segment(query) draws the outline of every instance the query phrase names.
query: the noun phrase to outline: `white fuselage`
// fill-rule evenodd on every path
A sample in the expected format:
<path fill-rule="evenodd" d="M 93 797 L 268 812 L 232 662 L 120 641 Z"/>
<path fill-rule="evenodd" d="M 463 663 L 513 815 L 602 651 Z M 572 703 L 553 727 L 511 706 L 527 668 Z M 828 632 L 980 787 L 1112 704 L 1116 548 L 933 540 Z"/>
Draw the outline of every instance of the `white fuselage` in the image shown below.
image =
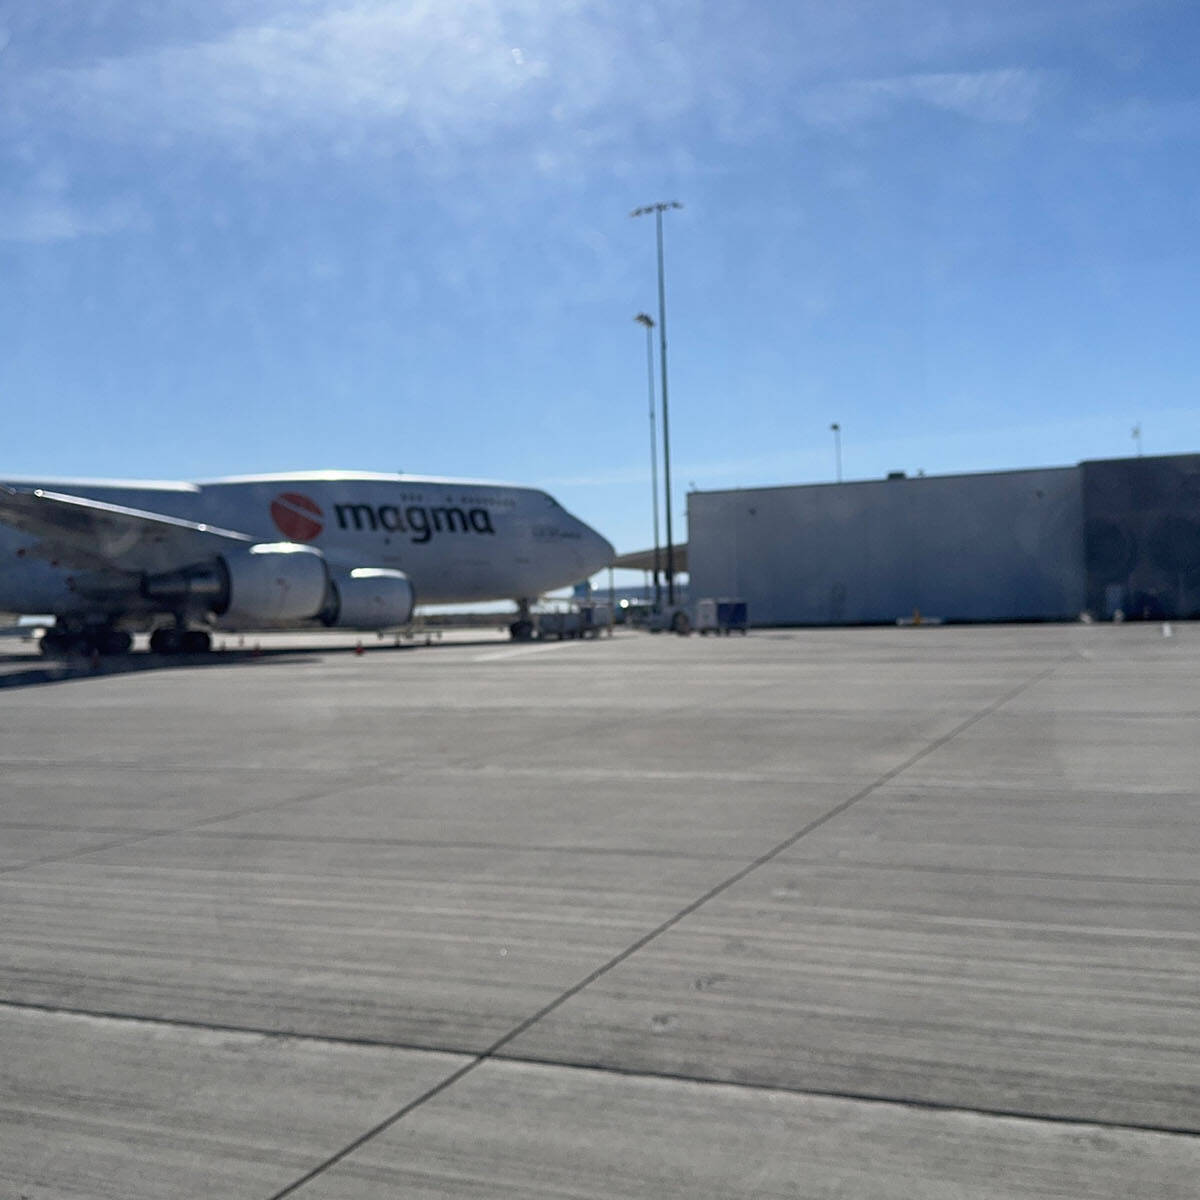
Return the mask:
<path fill-rule="evenodd" d="M 419 604 L 441 604 L 529 597 L 580 581 L 612 561 L 612 545 L 540 489 L 484 482 L 361 472 L 321 471 L 224 479 L 194 484 L 87 480 L 8 480 L 8 487 L 36 487 L 235 531 L 265 542 L 294 541 L 319 550 L 332 570 L 382 566 L 403 571 L 411 581 Z M 69 614 L 86 603 L 74 592 L 70 570 L 32 552 L 38 538 L 0 524 L 0 611 Z"/>

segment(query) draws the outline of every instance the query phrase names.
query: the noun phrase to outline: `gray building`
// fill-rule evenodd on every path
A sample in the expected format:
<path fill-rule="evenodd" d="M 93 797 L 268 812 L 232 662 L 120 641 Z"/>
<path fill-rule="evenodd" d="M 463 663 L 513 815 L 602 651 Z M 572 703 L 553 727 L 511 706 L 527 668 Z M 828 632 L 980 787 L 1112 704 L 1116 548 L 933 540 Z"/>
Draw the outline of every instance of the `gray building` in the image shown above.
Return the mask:
<path fill-rule="evenodd" d="M 1200 617 L 1200 455 L 1085 462 L 1075 467 L 695 493 L 689 495 L 689 553 L 692 597 L 735 596 L 745 599 L 754 625 L 890 623 L 919 614 L 950 621 L 1063 620 L 1088 612 L 1102 619 L 1119 609 L 1131 617 Z"/>

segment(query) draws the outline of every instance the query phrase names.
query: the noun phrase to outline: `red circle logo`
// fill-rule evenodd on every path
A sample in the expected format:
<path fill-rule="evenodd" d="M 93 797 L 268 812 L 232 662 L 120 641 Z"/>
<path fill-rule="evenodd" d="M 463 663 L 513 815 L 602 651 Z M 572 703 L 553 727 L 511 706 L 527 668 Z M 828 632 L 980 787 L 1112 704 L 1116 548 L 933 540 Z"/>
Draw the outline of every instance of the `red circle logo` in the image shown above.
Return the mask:
<path fill-rule="evenodd" d="M 300 493 L 282 493 L 271 502 L 270 511 L 273 521 L 287 539 L 298 542 L 307 542 L 315 538 L 323 530 L 323 512 L 312 499 Z"/>

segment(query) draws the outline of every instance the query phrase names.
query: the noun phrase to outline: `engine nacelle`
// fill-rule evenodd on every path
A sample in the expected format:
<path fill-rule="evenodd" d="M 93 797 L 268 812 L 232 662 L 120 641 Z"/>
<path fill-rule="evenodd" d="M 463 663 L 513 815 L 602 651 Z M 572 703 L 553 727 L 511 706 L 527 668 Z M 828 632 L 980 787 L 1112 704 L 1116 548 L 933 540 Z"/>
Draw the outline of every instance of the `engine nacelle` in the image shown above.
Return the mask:
<path fill-rule="evenodd" d="M 328 571 L 323 556 L 313 548 L 293 543 L 261 543 L 183 569 L 143 579 L 142 596 L 160 608 L 197 615 L 207 612 L 222 618 L 226 627 L 287 626 L 315 618 L 322 614 L 330 584 Z"/>
<path fill-rule="evenodd" d="M 327 601 L 320 614 L 320 619 L 325 626 L 365 630 L 390 628 L 407 624 L 411 618 L 415 602 L 415 593 L 407 576 L 400 570 L 364 567 L 337 574 L 330 580 Z"/>
<path fill-rule="evenodd" d="M 313 548 L 291 543 L 262 543 L 250 547 L 244 552 L 224 556 L 219 560 L 225 579 L 224 595 L 218 597 L 211 609 L 227 624 L 284 625 L 312 618 L 322 610 L 329 584 L 328 570 L 323 556 Z"/>

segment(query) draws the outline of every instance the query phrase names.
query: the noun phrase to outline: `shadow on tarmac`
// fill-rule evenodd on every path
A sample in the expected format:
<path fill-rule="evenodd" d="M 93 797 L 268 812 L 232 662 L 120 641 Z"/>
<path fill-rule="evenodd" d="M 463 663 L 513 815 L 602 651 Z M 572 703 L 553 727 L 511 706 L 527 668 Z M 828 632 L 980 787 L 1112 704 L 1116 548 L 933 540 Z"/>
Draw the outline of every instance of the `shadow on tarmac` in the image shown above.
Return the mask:
<path fill-rule="evenodd" d="M 220 648 L 198 655 L 162 655 L 137 650 L 125 655 L 88 657 L 76 656 L 60 659 L 45 658 L 29 654 L 0 654 L 0 689 L 24 687 L 153 671 L 208 668 L 268 661 L 275 663 L 310 663 L 331 657 L 388 654 L 440 648 L 509 645 L 495 637 L 447 642 L 438 640 L 364 645 L 362 651 L 352 645 L 321 647 L 318 651 L 310 647 Z"/>
<path fill-rule="evenodd" d="M 260 651 L 215 651 L 205 655 L 180 655 L 164 656 L 143 652 L 136 652 L 125 655 L 90 658 L 75 656 L 63 659 L 33 658 L 27 655 L 0 655 L 0 688 L 12 688 L 153 671 L 215 667 L 269 659 L 276 662 L 313 661 L 316 657 L 311 651 L 273 649 Z"/>

